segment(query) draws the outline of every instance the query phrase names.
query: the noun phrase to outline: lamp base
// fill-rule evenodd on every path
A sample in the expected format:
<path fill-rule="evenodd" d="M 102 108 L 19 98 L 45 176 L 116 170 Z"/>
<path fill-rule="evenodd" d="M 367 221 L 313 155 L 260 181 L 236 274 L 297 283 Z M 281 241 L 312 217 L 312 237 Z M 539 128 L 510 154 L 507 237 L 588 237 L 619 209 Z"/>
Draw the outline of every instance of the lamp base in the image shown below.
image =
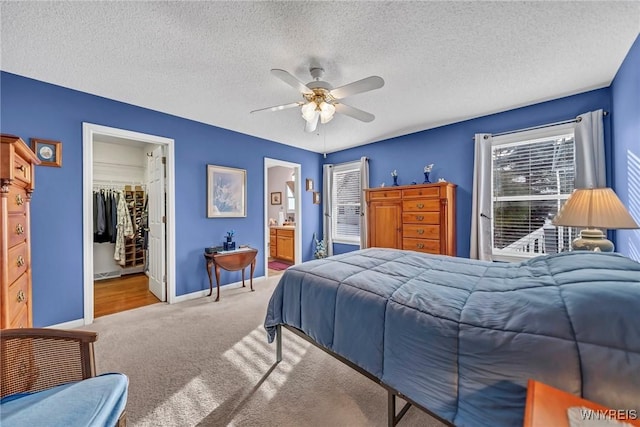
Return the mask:
<path fill-rule="evenodd" d="M 614 244 L 609 240 L 605 238 L 601 230 L 597 229 L 585 229 L 580 232 L 580 237 L 573 240 L 572 245 L 572 249 L 575 251 L 589 251 L 614 252 Z"/>

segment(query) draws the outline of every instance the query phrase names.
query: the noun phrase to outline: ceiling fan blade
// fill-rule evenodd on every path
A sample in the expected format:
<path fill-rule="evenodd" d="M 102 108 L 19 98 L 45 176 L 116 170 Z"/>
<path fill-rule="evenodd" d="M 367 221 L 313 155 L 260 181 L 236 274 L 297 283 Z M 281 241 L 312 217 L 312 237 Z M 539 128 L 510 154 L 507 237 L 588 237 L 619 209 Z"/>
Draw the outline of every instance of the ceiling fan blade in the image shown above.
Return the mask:
<path fill-rule="evenodd" d="M 269 107 L 263 108 L 261 109 L 253 110 L 249 113 L 253 113 L 265 111 L 277 111 L 285 109 L 297 107 L 304 104 L 303 102 L 295 102 L 287 104 L 286 104 Z"/>
<path fill-rule="evenodd" d="M 320 114 L 317 111 L 312 121 L 306 121 L 305 128 L 305 132 L 313 132 L 316 130 Z"/>
<path fill-rule="evenodd" d="M 337 113 L 343 114 L 364 122 L 372 122 L 376 117 L 372 114 L 345 104 L 339 103 L 334 104 Z"/>
<path fill-rule="evenodd" d="M 311 94 L 314 92 L 299 80 L 288 72 L 284 70 L 280 69 L 272 69 L 271 72 L 272 74 L 299 91 L 304 94 Z"/>
<path fill-rule="evenodd" d="M 377 76 L 371 76 L 334 89 L 329 92 L 336 99 L 340 99 L 356 94 L 380 88 L 384 86 L 384 81 L 381 77 Z"/>

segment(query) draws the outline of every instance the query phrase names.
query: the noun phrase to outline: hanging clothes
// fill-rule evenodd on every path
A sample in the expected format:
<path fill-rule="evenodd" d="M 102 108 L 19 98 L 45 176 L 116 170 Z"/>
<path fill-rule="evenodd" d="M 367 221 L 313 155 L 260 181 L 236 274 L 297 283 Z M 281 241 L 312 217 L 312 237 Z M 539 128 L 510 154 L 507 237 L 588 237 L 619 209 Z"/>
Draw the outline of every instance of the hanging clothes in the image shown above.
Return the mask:
<path fill-rule="evenodd" d="M 134 231 L 128 207 L 123 194 L 119 194 L 118 197 L 119 201 L 117 207 L 116 244 L 115 249 L 114 258 L 120 265 L 125 266 L 125 248 L 126 238 L 133 238 L 134 234 Z"/>
<path fill-rule="evenodd" d="M 110 218 L 112 232 L 110 242 L 112 243 L 116 243 L 117 237 L 117 214 L 119 198 L 119 193 L 115 191 L 112 191 L 110 196 L 111 200 L 111 220 Z"/>
<path fill-rule="evenodd" d="M 94 191 L 93 196 L 93 212 L 94 240 L 95 243 L 100 243 L 109 242 L 111 239 L 111 234 L 108 227 L 106 225 L 106 219 L 110 212 L 106 202 L 107 196 L 105 190 Z"/>

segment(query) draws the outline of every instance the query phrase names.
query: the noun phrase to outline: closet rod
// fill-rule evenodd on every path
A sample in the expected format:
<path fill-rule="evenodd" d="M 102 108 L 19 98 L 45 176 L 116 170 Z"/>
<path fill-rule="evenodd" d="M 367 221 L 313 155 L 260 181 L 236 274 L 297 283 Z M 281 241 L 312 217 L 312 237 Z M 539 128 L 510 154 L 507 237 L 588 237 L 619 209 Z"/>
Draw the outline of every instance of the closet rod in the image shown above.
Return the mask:
<path fill-rule="evenodd" d="M 548 127 L 564 124 L 572 123 L 576 123 L 581 121 L 580 116 L 575 118 L 556 122 L 542 125 L 519 129 L 493 134 L 489 134 L 493 137 L 506 135 L 514 133 L 522 132 L 531 130 L 542 129 Z M 607 111 L 603 111 L 603 116 L 607 116 L 609 114 Z M 488 139 L 489 135 L 485 135 L 483 139 Z M 472 137 L 472 140 L 475 140 L 475 137 Z"/>

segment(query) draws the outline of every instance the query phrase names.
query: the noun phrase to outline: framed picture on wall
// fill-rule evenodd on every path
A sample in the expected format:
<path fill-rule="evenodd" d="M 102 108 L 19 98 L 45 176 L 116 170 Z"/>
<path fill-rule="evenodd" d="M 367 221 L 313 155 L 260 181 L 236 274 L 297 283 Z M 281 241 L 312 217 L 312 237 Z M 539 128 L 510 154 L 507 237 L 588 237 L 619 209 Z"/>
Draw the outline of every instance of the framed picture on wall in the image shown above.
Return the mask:
<path fill-rule="evenodd" d="M 32 150 L 40 161 L 42 166 L 48 166 L 61 167 L 62 157 L 62 145 L 60 141 L 56 141 L 36 138 L 31 138 L 30 141 Z"/>
<path fill-rule="evenodd" d="M 232 217 L 246 217 L 246 170 L 214 165 L 207 165 L 207 218 Z"/>
<path fill-rule="evenodd" d="M 314 187 L 312 179 L 307 178 L 306 181 L 306 191 L 313 191 L 313 187 Z"/>
<path fill-rule="evenodd" d="M 270 193 L 271 197 L 271 204 L 274 205 L 281 205 L 282 203 L 282 193 L 280 192 L 272 192 Z"/>
<path fill-rule="evenodd" d="M 321 202 L 321 193 L 319 192 L 313 192 L 313 203 L 316 204 L 320 204 Z"/>

